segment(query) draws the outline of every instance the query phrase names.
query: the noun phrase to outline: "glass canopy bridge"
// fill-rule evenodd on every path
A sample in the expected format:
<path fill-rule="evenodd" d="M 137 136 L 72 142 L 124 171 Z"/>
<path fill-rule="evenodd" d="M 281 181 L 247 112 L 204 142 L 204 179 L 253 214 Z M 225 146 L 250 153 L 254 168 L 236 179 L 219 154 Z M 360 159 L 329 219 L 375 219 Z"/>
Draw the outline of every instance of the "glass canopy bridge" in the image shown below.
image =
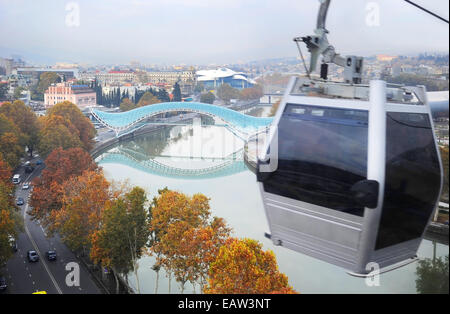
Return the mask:
<path fill-rule="evenodd" d="M 98 165 L 111 163 L 124 165 L 144 172 L 161 176 L 172 178 L 190 180 L 198 180 L 211 179 L 233 175 L 246 171 L 247 168 L 243 160 L 243 149 L 221 158 L 214 158 L 215 160 L 219 160 L 220 162 L 214 165 L 208 167 L 197 169 L 185 169 L 168 165 L 163 163 L 140 152 L 127 148 L 120 147 L 103 154 L 97 159 Z M 172 157 L 175 158 L 184 158 L 182 157 Z"/>
<path fill-rule="evenodd" d="M 233 110 L 223 107 L 207 104 L 192 102 L 172 102 L 168 103 L 160 103 L 138 108 L 127 112 L 119 113 L 109 113 L 101 111 L 95 109 L 91 109 L 91 113 L 101 124 L 115 132 L 117 138 L 133 132 L 146 125 L 145 120 L 155 115 L 171 112 L 188 112 L 197 113 L 217 118 L 223 121 L 225 126 L 229 128 L 233 133 L 241 137 L 256 133 L 257 131 L 268 127 L 272 122 L 273 118 L 264 118 L 249 116 Z"/>

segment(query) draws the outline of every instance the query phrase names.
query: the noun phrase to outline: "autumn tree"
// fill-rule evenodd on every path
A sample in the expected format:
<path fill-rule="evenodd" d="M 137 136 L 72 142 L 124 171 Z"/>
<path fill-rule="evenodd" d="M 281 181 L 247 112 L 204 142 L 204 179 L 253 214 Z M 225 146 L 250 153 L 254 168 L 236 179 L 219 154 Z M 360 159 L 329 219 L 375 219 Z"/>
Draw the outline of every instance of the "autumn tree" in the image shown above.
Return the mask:
<path fill-rule="evenodd" d="M 91 122 L 80 110 L 76 105 L 68 101 L 64 101 L 64 102 L 57 104 L 49 109 L 47 112 L 47 116 L 51 117 L 58 116 L 62 117 L 69 121 L 77 130 L 77 134 L 84 148 L 89 151 L 92 147 L 93 142 L 92 141 L 96 133 L 95 127 Z"/>
<path fill-rule="evenodd" d="M 264 94 L 262 86 L 258 85 L 255 85 L 255 86 L 241 90 L 240 95 L 240 99 L 245 100 L 247 100 L 260 99 Z"/>
<path fill-rule="evenodd" d="M 3 114 L 7 117 L 18 127 L 19 131 L 23 134 L 24 138 L 24 143 L 28 148 L 30 155 L 31 156 L 38 143 L 39 139 L 39 125 L 38 120 L 36 114 L 32 111 L 30 107 L 26 106 L 23 101 L 17 100 L 12 103 L 7 103 L 3 104 L 0 108 L 0 114 Z"/>
<path fill-rule="evenodd" d="M 240 239 L 231 238 L 221 247 L 215 260 L 211 265 L 209 273 L 208 287 L 205 289 L 205 293 L 214 294 L 264 294 L 288 290 L 292 290 L 289 285 L 287 276 L 279 272 L 275 256 L 272 251 L 263 251 L 260 243 L 254 240 L 248 239 L 238 240 Z"/>
<path fill-rule="evenodd" d="M 121 103 L 120 106 L 120 110 L 123 112 L 129 111 L 134 109 L 137 108 L 137 104 L 136 106 L 129 98 L 124 98 Z"/>
<path fill-rule="evenodd" d="M 46 168 L 42 172 L 41 176 L 34 179 L 33 184 L 34 188 L 30 200 L 31 209 L 30 214 L 33 218 L 38 220 L 45 226 L 50 226 L 53 222 L 52 212 L 60 209 L 62 205 L 62 193 L 61 186 L 63 182 L 73 177 L 79 176 L 86 170 L 95 170 L 97 166 L 90 155 L 81 148 L 74 148 L 66 150 L 59 148 L 51 153 L 45 161 Z"/>
<path fill-rule="evenodd" d="M 25 150 L 24 146 L 25 144 L 24 137 L 15 123 L 9 118 L 2 113 L 0 113 L 0 152 L 3 156 L 4 161 L 8 163 L 11 168 L 15 168 L 19 165 L 20 159 L 24 154 Z"/>
<path fill-rule="evenodd" d="M 137 105 L 137 107 L 141 107 L 158 103 L 160 103 L 160 100 L 156 96 L 149 92 L 145 92 L 143 96 L 140 99 Z"/>
<path fill-rule="evenodd" d="M 0 153 L 0 265 L 3 265 L 12 256 L 12 251 L 10 239 L 16 239 L 18 234 L 23 228 L 23 219 L 20 218 L 19 212 L 14 203 L 13 194 L 13 187 L 10 180 L 11 176 L 11 169 L 7 163 L 3 159 Z"/>
<path fill-rule="evenodd" d="M 154 205 L 151 211 L 152 215 L 151 224 L 152 232 L 157 234 L 158 241 L 152 243 L 151 251 L 157 258 L 157 265 L 164 267 L 169 276 L 169 290 L 170 288 L 170 280 L 172 273 L 179 284 L 183 293 L 185 285 L 188 281 L 194 285 L 199 280 L 202 287 L 209 265 L 219 248 L 229 236 L 230 229 L 225 224 L 223 220 L 216 218 L 211 218 L 209 199 L 201 194 L 196 194 L 191 197 L 166 189 L 160 192 L 160 196 L 154 200 Z"/>
<path fill-rule="evenodd" d="M 40 153 L 45 159 L 54 149 L 61 148 L 65 150 L 72 148 L 82 148 L 83 144 L 79 137 L 79 133 L 75 126 L 68 120 L 60 116 L 48 116 L 40 118 L 40 121 L 42 125 L 39 137 L 40 139 L 38 147 Z"/>
<path fill-rule="evenodd" d="M 56 211 L 51 212 L 53 224 L 50 229 L 52 231 L 57 231 L 66 245 L 73 250 L 85 252 L 90 248 L 90 237 L 99 229 L 101 214 L 106 202 L 110 199 L 109 183 L 105 178 L 101 170 L 94 171 L 86 171 L 79 176 L 75 176 L 70 178 L 63 183 L 61 187 L 61 209 Z"/>

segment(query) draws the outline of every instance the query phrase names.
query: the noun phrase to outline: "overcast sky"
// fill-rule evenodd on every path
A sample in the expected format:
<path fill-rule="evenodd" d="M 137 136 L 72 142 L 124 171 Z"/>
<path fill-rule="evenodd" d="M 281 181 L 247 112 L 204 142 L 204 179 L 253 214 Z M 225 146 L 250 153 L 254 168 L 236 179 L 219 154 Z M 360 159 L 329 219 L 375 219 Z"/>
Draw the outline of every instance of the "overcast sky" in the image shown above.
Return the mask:
<path fill-rule="evenodd" d="M 84 0 L 74 1 L 52 0 L 0 0 L 0 56 L 7 57 L 14 53 L 37 60 L 94 63 L 128 63 L 133 59 L 146 64 L 159 63 L 173 64 L 178 63 L 192 64 L 227 63 L 293 56 L 297 55 L 296 45 L 291 41 L 293 37 L 313 34 L 318 8 L 318 0 Z M 432 17 L 400 0 L 333 0 L 329 12 L 327 27 L 330 31 L 329 39 L 339 52 L 365 55 L 382 54 L 414 54 L 422 52 L 448 52 L 449 42 L 449 29 L 447 24 Z M 415 0 L 420 4 L 448 19 L 449 0 Z M 76 14 L 73 9 L 66 12 L 66 5 L 73 2 L 79 5 L 79 26 L 71 27 L 66 24 L 67 14 Z M 373 13 L 367 6 L 371 2 L 379 4 L 379 26 L 369 26 L 366 22 L 368 14 Z"/>

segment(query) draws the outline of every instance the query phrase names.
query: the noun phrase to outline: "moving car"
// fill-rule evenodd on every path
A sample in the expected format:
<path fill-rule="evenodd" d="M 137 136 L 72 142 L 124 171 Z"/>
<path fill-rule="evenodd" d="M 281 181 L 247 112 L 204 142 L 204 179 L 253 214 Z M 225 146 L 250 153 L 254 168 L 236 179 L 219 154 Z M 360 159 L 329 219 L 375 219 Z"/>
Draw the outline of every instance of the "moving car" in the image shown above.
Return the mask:
<path fill-rule="evenodd" d="M 30 184 L 28 183 L 24 183 L 22 187 L 22 190 L 28 190 L 30 188 Z"/>
<path fill-rule="evenodd" d="M 24 199 L 22 197 L 18 197 L 20 198 L 17 198 L 17 200 L 16 204 L 19 206 L 25 205 L 24 204 Z"/>
<path fill-rule="evenodd" d="M 16 176 L 15 174 L 12 180 L 13 184 L 19 184 L 21 182 L 21 178 L 20 174 L 16 174 Z"/>
<path fill-rule="evenodd" d="M 47 251 L 46 254 L 48 260 L 51 261 L 56 261 L 57 257 L 56 251 L 49 250 L 51 251 Z"/>
<path fill-rule="evenodd" d="M 31 250 L 27 252 L 28 261 L 31 262 L 37 262 L 39 259 L 39 257 L 36 251 L 32 250 Z"/>

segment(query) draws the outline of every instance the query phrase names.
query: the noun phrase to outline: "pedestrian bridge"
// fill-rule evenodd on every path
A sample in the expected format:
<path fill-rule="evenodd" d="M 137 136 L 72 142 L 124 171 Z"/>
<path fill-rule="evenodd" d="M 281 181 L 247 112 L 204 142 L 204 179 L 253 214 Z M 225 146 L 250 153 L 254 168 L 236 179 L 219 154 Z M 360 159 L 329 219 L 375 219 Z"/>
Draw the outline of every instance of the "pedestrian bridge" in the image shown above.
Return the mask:
<path fill-rule="evenodd" d="M 247 170 L 247 168 L 243 160 L 243 149 L 221 158 L 216 158 L 217 164 L 205 168 L 197 169 L 185 169 L 164 164 L 159 160 L 150 157 L 142 153 L 129 148 L 119 147 L 102 155 L 96 160 L 99 165 L 111 163 L 124 165 L 144 172 L 160 176 L 178 179 L 191 180 L 198 180 L 211 179 L 228 176 L 243 172 Z M 180 157 L 172 157 L 176 158 Z"/>
<path fill-rule="evenodd" d="M 91 114 L 104 126 L 114 131 L 117 137 L 128 134 L 144 126 L 145 120 L 156 115 L 171 112 L 190 112 L 202 114 L 221 119 L 228 128 L 240 134 L 246 135 L 254 133 L 263 128 L 267 128 L 272 122 L 273 118 L 262 118 L 250 116 L 224 107 L 202 103 L 190 102 L 172 102 L 168 103 L 160 103 L 138 108 L 127 112 L 119 113 L 109 113 L 101 111 L 95 109 L 91 109 Z"/>

